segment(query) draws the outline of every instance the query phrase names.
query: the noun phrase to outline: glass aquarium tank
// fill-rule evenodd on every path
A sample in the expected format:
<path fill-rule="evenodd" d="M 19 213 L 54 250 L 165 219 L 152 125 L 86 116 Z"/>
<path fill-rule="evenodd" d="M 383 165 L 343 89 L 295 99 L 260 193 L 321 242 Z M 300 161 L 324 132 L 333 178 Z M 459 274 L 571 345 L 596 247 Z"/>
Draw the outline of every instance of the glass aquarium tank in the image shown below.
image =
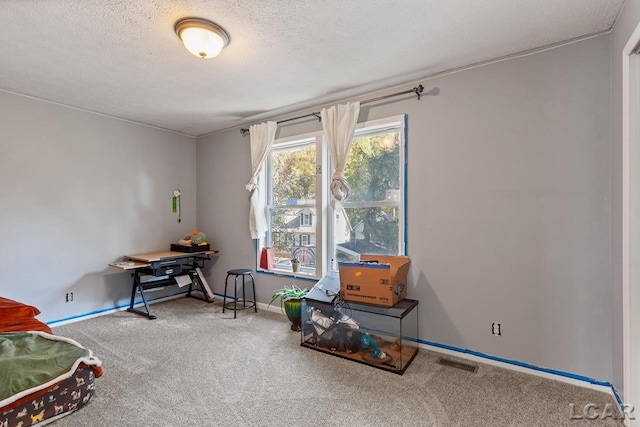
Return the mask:
<path fill-rule="evenodd" d="M 403 374 L 418 352 L 418 300 L 405 299 L 390 307 L 385 307 L 353 302 L 329 303 L 306 298 L 302 300 L 301 327 L 301 345 L 317 350 L 399 374 Z"/>

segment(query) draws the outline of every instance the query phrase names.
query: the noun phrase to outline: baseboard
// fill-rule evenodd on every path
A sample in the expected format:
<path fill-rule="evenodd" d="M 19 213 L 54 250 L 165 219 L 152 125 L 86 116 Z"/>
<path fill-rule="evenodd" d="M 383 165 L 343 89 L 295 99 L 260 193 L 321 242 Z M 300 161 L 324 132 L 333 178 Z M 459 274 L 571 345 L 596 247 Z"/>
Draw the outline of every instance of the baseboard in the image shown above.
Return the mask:
<path fill-rule="evenodd" d="M 46 322 L 48 326 L 53 328 L 59 326 L 104 315 L 120 311 L 123 311 L 129 308 L 129 303 L 114 307 L 95 311 L 52 321 Z M 151 305 L 155 303 L 167 301 L 183 297 L 187 294 L 187 291 L 181 291 L 170 295 L 148 299 L 149 304 Z M 283 314 L 279 306 L 271 305 L 258 302 L 257 305 L 259 309 L 272 312 Z M 214 292 L 215 301 L 221 303 L 224 296 L 223 294 Z M 133 307 L 140 307 L 144 305 L 143 301 L 138 301 Z M 200 290 L 194 290 L 191 292 L 201 292 Z"/>
<path fill-rule="evenodd" d="M 284 315 L 285 315 L 284 311 L 283 310 L 278 303 L 278 305 L 276 305 L 257 302 L 257 307 L 261 310 L 277 313 Z"/>
<path fill-rule="evenodd" d="M 129 308 L 129 303 L 105 309 L 95 311 L 57 320 L 46 322 L 48 326 L 54 328 L 63 325 L 104 315 L 120 311 L 123 311 Z M 150 305 L 160 302 L 167 301 L 186 296 L 187 291 L 182 291 L 170 295 L 149 299 L 148 300 Z M 141 301 L 134 304 L 134 307 L 140 307 L 145 304 Z"/>
<path fill-rule="evenodd" d="M 441 344 L 422 340 L 417 340 L 419 347 L 435 352 L 473 361 L 503 368 L 565 383 L 606 393 L 612 396 L 622 411 L 622 402 L 614 386 L 608 382 L 596 380 L 591 378 L 570 373 L 551 369 L 486 354 L 474 351 Z"/>

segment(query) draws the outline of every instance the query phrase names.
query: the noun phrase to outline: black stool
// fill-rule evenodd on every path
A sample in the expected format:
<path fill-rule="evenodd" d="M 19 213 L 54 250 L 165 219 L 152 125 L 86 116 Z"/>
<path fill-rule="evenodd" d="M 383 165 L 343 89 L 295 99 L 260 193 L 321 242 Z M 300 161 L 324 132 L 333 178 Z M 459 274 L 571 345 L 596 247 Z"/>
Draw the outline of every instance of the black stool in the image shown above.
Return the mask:
<path fill-rule="evenodd" d="M 232 308 L 226 306 L 232 304 L 233 304 L 234 318 L 236 318 L 237 310 L 241 310 L 253 307 L 257 313 L 257 310 L 255 292 L 255 284 L 251 269 L 233 269 L 228 271 L 225 281 L 225 287 L 223 299 L 223 314 L 226 308 Z M 226 304 L 226 302 L 228 279 L 232 274 L 234 277 L 234 300 Z M 251 278 L 253 293 L 253 301 L 247 301 L 245 295 L 245 278 L 247 275 Z M 242 278 L 242 299 L 237 299 L 237 280 L 240 275 Z M 238 303 L 242 302 L 242 307 L 238 308 Z"/>

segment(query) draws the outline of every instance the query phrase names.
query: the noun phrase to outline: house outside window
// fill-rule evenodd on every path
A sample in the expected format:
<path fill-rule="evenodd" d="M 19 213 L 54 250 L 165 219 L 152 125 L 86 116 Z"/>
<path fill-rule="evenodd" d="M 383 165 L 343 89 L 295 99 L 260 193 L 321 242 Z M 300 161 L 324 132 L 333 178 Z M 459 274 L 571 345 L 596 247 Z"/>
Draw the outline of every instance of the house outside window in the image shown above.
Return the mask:
<path fill-rule="evenodd" d="M 406 153 L 405 129 L 406 115 L 358 124 L 356 130 L 344 174 L 351 187 L 351 195 L 343 205 L 344 209 L 333 211 L 329 186 L 333 171 L 322 132 L 317 132 L 275 140 L 269 153 L 260 181 L 265 194 L 268 229 L 266 237 L 259 241 L 257 257 L 263 247 L 272 247 L 276 264 L 272 271 L 285 274 L 292 271 L 289 260 L 295 255 L 302 261 L 300 274 L 318 278 L 331 268 L 331 261 L 357 260 L 362 253 L 405 255 L 405 205 Z"/>

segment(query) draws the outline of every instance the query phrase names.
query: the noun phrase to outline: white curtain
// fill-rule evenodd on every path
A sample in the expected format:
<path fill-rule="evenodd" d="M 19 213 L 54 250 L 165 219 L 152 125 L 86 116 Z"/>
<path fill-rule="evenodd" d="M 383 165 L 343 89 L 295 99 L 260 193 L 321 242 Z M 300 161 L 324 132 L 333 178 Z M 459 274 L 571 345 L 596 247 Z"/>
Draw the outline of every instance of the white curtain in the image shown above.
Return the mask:
<path fill-rule="evenodd" d="M 339 105 L 321 109 L 321 117 L 323 128 L 328 145 L 330 156 L 335 168 L 330 187 L 333 196 L 331 202 L 334 209 L 338 210 L 342 210 L 342 201 L 348 199 L 350 192 L 350 187 L 343 174 L 352 140 L 360 109 L 360 102 L 351 102 L 344 105 Z"/>
<path fill-rule="evenodd" d="M 250 125 L 250 135 L 251 161 L 252 169 L 252 177 L 245 187 L 251 194 L 250 198 L 249 227 L 252 240 L 264 237 L 267 227 L 264 210 L 260 209 L 260 197 L 258 185 L 258 176 L 261 170 L 267 154 L 274 140 L 278 122 L 270 121 L 265 123 Z"/>

